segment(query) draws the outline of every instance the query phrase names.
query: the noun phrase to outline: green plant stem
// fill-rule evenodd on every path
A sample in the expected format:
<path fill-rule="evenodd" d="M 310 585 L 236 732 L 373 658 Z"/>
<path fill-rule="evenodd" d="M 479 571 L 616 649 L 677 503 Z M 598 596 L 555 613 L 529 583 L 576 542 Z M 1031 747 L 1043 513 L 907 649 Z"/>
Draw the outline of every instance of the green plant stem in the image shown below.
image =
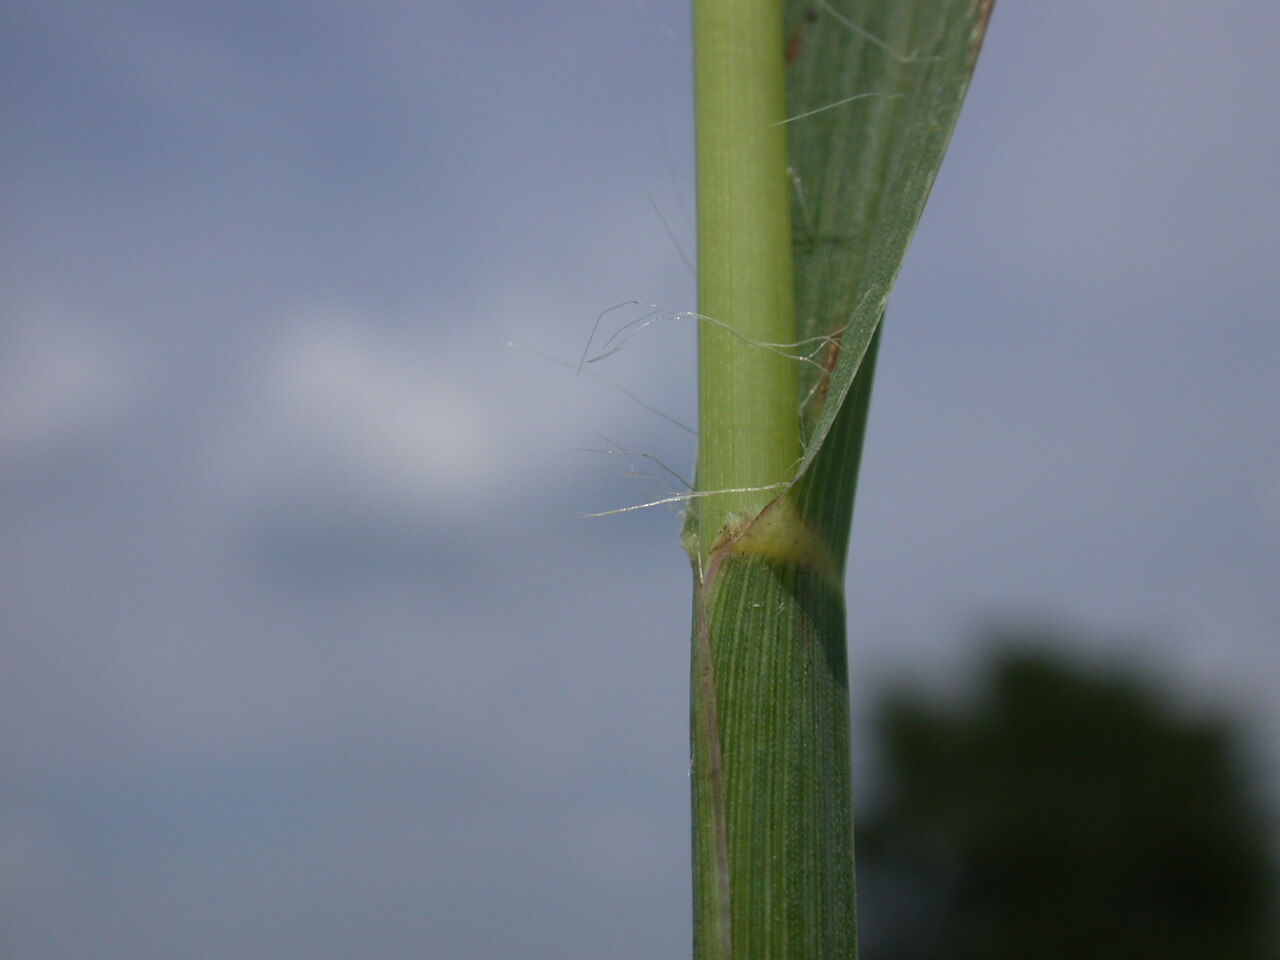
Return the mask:
<path fill-rule="evenodd" d="M 841 585 L 823 544 L 811 535 L 781 487 L 793 480 L 801 457 L 797 360 L 788 353 L 796 339 L 787 151 L 784 11 L 781 0 L 694 0 L 699 251 L 700 369 L 699 501 L 689 527 L 698 576 L 692 696 L 695 956 L 699 960 L 849 956 L 854 943 L 847 689 L 844 664 L 844 614 Z"/>
<path fill-rule="evenodd" d="M 695 960 L 848 960 L 857 956 L 843 569 L 879 330 L 886 303 L 958 113 L 991 8 L 991 0 L 886 0 L 856 4 L 779 0 L 694 0 L 699 243 L 700 430 L 697 497 L 686 518 L 685 538 L 695 570 L 691 703 Z M 807 364 L 792 349 L 800 340 L 820 345 Z"/>
<path fill-rule="evenodd" d="M 777 486 L 793 478 L 800 455 L 796 360 L 784 354 L 796 338 L 787 163 L 785 50 L 783 0 L 694 0 L 694 20 L 697 159 L 699 313 L 709 319 L 699 324 L 700 435 L 697 483 L 700 491 L 735 490 L 703 498 L 698 510 L 698 547 L 703 562 L 728 522 L 755 516 L 778 493 Z"/>

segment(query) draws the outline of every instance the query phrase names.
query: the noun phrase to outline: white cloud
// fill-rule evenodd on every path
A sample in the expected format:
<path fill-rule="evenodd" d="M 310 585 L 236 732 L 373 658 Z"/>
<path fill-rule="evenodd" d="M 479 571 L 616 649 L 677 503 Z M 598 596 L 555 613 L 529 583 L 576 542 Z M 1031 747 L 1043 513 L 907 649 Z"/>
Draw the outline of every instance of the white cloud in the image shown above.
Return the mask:
<path fill-rule="evenodd" d="M 484 411 L 480 387 L 458 365 L 445 362 L 426 345 L 395 340 L 349 318 L 329 314 L 310 317 L 285 327 L 250 374 L 243 402 L 227 429 L 219 456 L 233 473 L 233 482 L 253 499 L 314 498 L 330 507 L 393 512 L 418 516 L 471 507 L 491 491 L 499 472 L 498 441 Z"/>
<path fill-rule="evenodd" d="M 136 389 L 136 374 L 122 347 L 87 324 L 69 319 L 54 310 L 9 306 L 0 325 L 0 464 L 11 466 L 31 465 L 104 436 L 129 414 Z"/>
<path fill-rule="evenodd" d="M 212 502 L 258 517 L 264 511 L 322 523 L 437 524 L 440 520 L 495 525 L 537 501 L 543 510 L 584 512 L 627 504 L 638 495 L 626 474 L 626 458 L 589 456 L 581 450 L 608 446 L 601 433 L 684 468 L 693 442 L 684 431 L 642 405 L 683 414 L 671 388 L 639 388 L 639 402 L 625 394 L 626 386 L 643 377 L 634 368 L 659 369 L 671 342 L 649 330 L 608 366 L 605 383 L 596 376 L 575 376 L 576 353 L 590 329 L 590 316 L 553 361 L 538 348 L 563 322 L 562 311 L 527 301 L 505 313 L 497 309 L 448 327 L 428 318 L 412 323 L 424 336 L 386 322 L 323 310 L 304 311 L 264 336 L 255 361 L 243 372 L 237 400 L 206 445 L 206 480 Z M 502 338 L 501 329 L 523 331 L 535 347 L 513 350 Z M 615 494 L 584 501 L 576 494 L 596 482 L 615 487 Z M 492 322 L 493 315 L 518 318 L 514 327 Z"/>

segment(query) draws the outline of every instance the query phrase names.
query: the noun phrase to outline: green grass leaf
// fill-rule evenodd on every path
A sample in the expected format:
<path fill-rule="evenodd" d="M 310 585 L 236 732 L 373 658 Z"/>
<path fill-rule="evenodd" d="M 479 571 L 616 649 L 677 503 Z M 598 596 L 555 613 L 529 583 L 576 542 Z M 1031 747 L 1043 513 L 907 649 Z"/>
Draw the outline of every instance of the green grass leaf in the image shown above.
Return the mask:
<path fill-rule="evenodd" d="M 795 186 L 792 208 L 797 340 L 826 339 L 819 367 L 803 365 L 801 379 L 804 457 L 798 473 L 803 516 L 820 527 L 837 557 L 845 554 L 866 400 L 853 399 L 862 412 L 846 410 L 855 381 L 871 351 L 894 284 L 955 126 L 994 0 L 906 0 L 859 2 L 789 0 L 787 4 L 789 160 Z"/>

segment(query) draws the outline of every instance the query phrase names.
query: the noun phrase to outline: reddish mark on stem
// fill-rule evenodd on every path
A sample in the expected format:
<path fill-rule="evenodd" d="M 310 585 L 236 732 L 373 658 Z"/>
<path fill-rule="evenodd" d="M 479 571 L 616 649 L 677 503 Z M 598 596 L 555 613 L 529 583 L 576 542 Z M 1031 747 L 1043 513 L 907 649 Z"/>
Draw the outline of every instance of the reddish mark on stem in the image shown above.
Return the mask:
<path fill-rule="evenodd" d="M 803 43 L 804 34 L 803 29 L 795 33 L 788 41 L 786 48 L 786 61 L 789 65 L 794 62 L 798 56 Z"/>
<path fill-rule="evenodd" d="M 844 328 L 830 335 L 823 347 L 823 355 L 821 363 L 822 370 L 818 381 L 813 390 L 813 404 L 815 413 L 820 412 L 824 405 L 830 385 L 831 377 L 839 358 Z"/>
<path fill-rule="evenodd" d="M 794 63 L 798 58 L 804 45 L 805 37 L 805 29 L 802 25 L 787 41 L 785 57 L 787 65 Z M 818 17 L 817 8 L 811 7 L 806 11 L 805 18 L 807 23 L 817 22 Z"/>

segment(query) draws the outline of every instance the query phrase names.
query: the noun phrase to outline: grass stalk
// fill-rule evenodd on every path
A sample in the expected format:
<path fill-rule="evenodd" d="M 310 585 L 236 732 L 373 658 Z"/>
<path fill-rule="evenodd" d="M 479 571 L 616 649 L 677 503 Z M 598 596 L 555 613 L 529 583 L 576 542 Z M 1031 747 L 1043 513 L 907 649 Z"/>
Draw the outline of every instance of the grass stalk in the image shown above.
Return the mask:
<path fill-rule="evenodd" d="M 726 522 L 755 516 L 777 493 L 775 486 L 792 479 L 800 456 L 796 366 L 781 347 L 766 349 L 759 344 L 789 344 L 795 340 L 794 286 L 791 250 L 790 184 L 787 173 L 787 154 L 784 13 L 782 0 L 694 0 L 695 96 L 697 138 L 699 314 L 721 322 L 699 325 L 699 486 L 703 491 L 734 490 L 706 498 L 698 511 L 703 561 Z"/>
<path fill-rule="evenodd" d="M 699 357 L 700 428 L 697 499 L 686 517 L 685 539 L 695 570 L 691 698 L 694 894 L 695 960 L 824 960 L 857 956 L 844 591 L 844 564 L 879 330 L 890 292 L 958 114 L 991 9 L 989 0 L 694 0 L 700 314 Z"/>

